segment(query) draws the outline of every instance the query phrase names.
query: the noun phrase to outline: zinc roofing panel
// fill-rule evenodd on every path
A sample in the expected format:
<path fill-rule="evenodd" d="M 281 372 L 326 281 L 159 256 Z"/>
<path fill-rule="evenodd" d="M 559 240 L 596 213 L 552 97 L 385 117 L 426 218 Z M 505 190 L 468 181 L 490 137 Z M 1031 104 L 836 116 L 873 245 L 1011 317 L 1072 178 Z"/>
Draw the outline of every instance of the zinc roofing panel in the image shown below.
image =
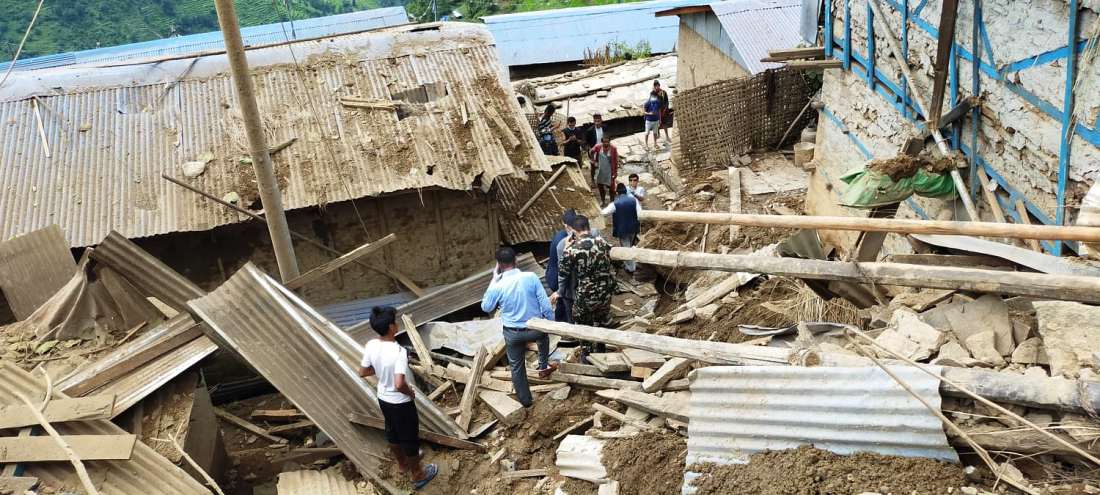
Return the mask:
<path fill-rule="evenodd" d="M 785 0 L 772 1 L 764 0 L 737 0 L 726 2 L 717 2 L 709 5 L 721 24 L 727 42 L 733 46 L 718 46 L 721 50 L 731 55 L 738 63 L 752 74 L 758 74 L 768 69 L 781 67 L 783 64 L 760 62 L 762 58 L 767 57 L 769 50 L 795 48 L 801 41 L 800 29 L 801 23 L 801 5 L 799 1 Z"/>
<path fill-rule="evenodd" d="M 478 180 L 486 190 L 497 176 L 549 169 L 511 91 L 484 26 L 435 24 L 403 27 L 250 50 L 248 54 L 269 147 L 296 137 L 295 142 L 272 157 L 287 210 L 427 186 L 468 191 Z M 160 179 L 160 175 L 181 176 L 183 162 L 206 161 L 204 174 L 189 180 L 192 185 L 218 196 L 237 193 L 243 206 L 258 206 L 254 174 L 247 160 L 247 144 L 224 54 L 195 59 L 92 69 L 53 69 L 16 73 L 0 92 L 0 207 L 0 239 L 56 223 L 66 231 L 74 248 L 98 243 L 112 228 L 131 238 L 181 231 L 200 231 L 240 221 L 241 217 Z M 445 93 L 429 103 L 413 104 L 410 114 L 353 108 L 340 104 L 340 97 L 399 99 L 409 90 L 441 86 Z M 508 146 L 502 132 L 512 132 L 520 146 Z M 41 119 L 45 144 L 37 128 Z"/>
<path fill-rule="evenodd" d="M 623 43 L 633 48 L 641 41 L 648 42 L 653 53 L 665 53 L 674 51 L 678 35 L 678 19 L 674 17 L 654 17 L 656 12 L 677 7 L 700 4 L 699 0 L 656 0 L 652 1 L 570 8 L 489 16 L 481 18 L 493 34 L 503 65 L 514 66 L 584 60 L 586 50 L 601 49 L 613 43 Z"/>

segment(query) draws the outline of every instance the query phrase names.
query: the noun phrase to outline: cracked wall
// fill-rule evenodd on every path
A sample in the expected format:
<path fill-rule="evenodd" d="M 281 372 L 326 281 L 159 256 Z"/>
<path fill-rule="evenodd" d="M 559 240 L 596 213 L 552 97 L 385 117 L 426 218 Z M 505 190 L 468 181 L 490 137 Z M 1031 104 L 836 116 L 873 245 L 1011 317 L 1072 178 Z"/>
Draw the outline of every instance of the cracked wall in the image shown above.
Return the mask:
<path fill-rule="evenodd" d="M 1054 219 L 1057 209 L 1056 192 L 1062 122 L 1044 112 L 988 74 L 979 71 L 979 96 L 983 102 L 978 126 L 977 149 L 987 163 L 1047 216 Z M 1063 0 L 993 0 L 981 2 L 990 49 L 980 42 L 981 59 L 998 70 L 1023 60 L 1025 68 L 1016 72 L 1005 71 L 1005 78 L 1043 99 L 1060 111 L 1064 101 L 1066 73 L 1064 59 L 1030 65 L 1025 62 L 1036 55 L 1067 45 L 1068 5 Z M 822 98 L 828 110 L 877 158 L 888 158 L 897 154 L 905 139 L 916 132 L 912 124 L 881 95 L 874 93 L 862 76 L 838 69 L 826 71 Z M 817 164 L 819 192 L 828 184 L 833 202 L 844 186 L 837 178 L 848 170 L 862 166 L 866 161 L 846 133 L 823 114 L 819 120 Z M 1067 223 L 1073 220 L 1084 192 L 1100 175 L 1100 149 L 1075 136 L 1071 153 L 1066 200 Z M 935 40 L 910 19 L 908 60 L 916 83 L 927 99 L 931 94 Z M 1074 117 L 1091 128 L 1095 126 L 1100 107 L 1100 64 L 1078 68 L 1085 81 L 1075 91 Z M 898 85 L 902 80 L 887 43 L 884 30 L 875 25 L 875 69 Z M 867 56 L 867 8 L 864 2 L 851 2 L 852 52 L 862 58 Z M 959 7 L 955 41 L 968 51 L 972 51 L 973 2 L 964 0 Z M 963 211 L 955 202 L 916 198 L 916 203 L 932 217 L 944 218 Z M 970 97 L 973 80 L 972 64 L 960 57 L 958 61 L 958 98 Z M 1078 17 L 1081 37 L 1092 35 L 1097 28 L 1096 4 L 1087 2 Z M 832 0 L 833 37 L 842 47 L 844 36 L 844 0 Z M 918 17 L 930 25 L 938 26 L 941 1 L 930 0 Z M 884 3 L 884 14 L 895 33 L 901 34 L 902 13 Z M 972 145 L 973 120 L 967 115 L 958 131 L 966 148 Z M 821 200 L 810 202 L 831 214 L 865 215 L 859 211 L 823 205 Z M 977 201 L 983 220 L 993 220 L 989 206 L 980 195 Z M 909 250 L 905 242 L 895 239 L 887 243 L 887 250 Z M 898 216 L 915 217 L 913 209 L 904 204 Z M 951 108 L 949 85 L 944 104 L 944 112 Z M 964 179 L 970 173 L 963 168 Z"/>

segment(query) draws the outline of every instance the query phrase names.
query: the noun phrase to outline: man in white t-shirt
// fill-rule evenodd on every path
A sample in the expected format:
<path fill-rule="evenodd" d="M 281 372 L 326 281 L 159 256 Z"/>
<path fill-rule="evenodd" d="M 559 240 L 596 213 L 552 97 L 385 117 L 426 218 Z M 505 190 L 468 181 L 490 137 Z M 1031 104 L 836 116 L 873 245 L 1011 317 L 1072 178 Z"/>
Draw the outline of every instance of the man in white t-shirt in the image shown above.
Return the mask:
<path fill-rule="evenodd" d="M 422 469 L 420 462 L 419 429 L 418 414 L 414 400 L 413 377 L 409 371 L 407 350 L 396 342 L 397 329 L 395 308 L 389 306 L 373 307 L 369 324 L 381 337 L 368 341 L 364 349 L 359 375 L 365 377 L 376 376 L 378 402 L 385 421 L 385 435 L 392 453 L 397 460 L 402 471 L 410 476 L 417 491 L 427 485 L 438 473 L 438 467 L 433 463 Z"/>

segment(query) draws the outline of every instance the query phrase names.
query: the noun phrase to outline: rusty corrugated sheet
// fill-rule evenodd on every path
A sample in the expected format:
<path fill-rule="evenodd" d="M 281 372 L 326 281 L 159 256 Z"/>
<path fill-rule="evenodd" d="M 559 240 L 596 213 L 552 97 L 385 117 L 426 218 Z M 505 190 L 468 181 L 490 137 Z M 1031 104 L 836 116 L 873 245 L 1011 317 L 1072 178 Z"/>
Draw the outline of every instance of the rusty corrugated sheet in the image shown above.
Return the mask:
<path fill-rule="evenodd" d="M 593 228 L 600 229 L 604 228 L 605 223 L 598 204 L 582 171 L 578 167 L 562 164 L 569 167 L 546 192 L 541 195 L 522 217 L 517 217 L 516 213 L 532 197 L 551 175 L 549 172 L 530 173 L 526 181 L 515 178 L 501 178 L 496 183 L 494 197 L 502 206 L 503 212 L 500 221 L 506 242 L 512 244 L 534 241 L 549 241 L 554 232 L 561 229 L 561 215 L 565 208 L 573 208 L 590 219 Z"/>
<path fill-rule="evenodd" d="M 374 455 L 384 455 L 386 444 L 381 432 L 356 427 L 347 420 L 348 413 L 370 411 L 375 407 L 373 392 L 365 381 L 341 361 L 339 353 L 330 344 L 276 287 L 276 283 L 249 262 L 214 292 L 189 304 L 233 350 L 247 361 L 336 443 L 359 470 L 393 493 L 395 488 L 378 476 L 379 461 Z"/>
<path fill-rule="evenodd" d="M 723 463 L 747 462 L 748 456 L 760 451 L 790 449 L 806 444 L 844 455 L 865 451 L 889 455 L 933 458 L 958 463 L 957 453 L 948 445 L 940 420 L 878 367 L 719 366 L 696 369 L 691 388 L 687 465 L 710 462 Z M 913 367 L 894 366 L 889 368 L 934 407 L 940 407 L 939 381 Z"/>
<path fill-rule="evenodd" d="M 249 50 L 258 102 L 271 146 L 296 137 L 297 141 L 273 157 L 287 210 L 414 188 L 471 189 L 478 180 L 485 189 L 499 176 L 549 169 L 507 83 L 488 32 L 479 25 L 446 23 L 393 28 Z M 112 228 L 131 238 L 180 231 L 202 231 L 243 219 L 159 178 L 163 174 L 182 177 L 182 163 L 210 159 L 203 174 L 189 182 L 218 196 L 237 192 L 248 207 L 257 195 L 251 166 L 240 160 L 249 155 L 224 54 L 114 67 L 47 69 L 14 74 L 0 93 L 0 184 L 0 211 L 11 212 L 0 219 L 0 238 L 58 223 L 69 234 L 72 247 L 97 244 Z M 396 100 L 411 92 L 423 92 L 425 87 L 446 88 L 435 100 L 410 113 L 358 109 L 342 106 L 341 96 Z M 520 143 L 516 150 L 504 144 L 506 131 Z M 39 115 L 45 131 L 46 144 L 37 131 Z"/>
<path fill-rule="evenodd" d="M 50 226 L 0 242 L 0 289 L 17 319 L 21 320 L 27 317 L 68 283 L 76 272 L 76 264 L 63 233 L 57 225 Z"/>
<path fill-rule="evenodd" d="M 180 312 L 187 312 L 187 301 L 203 296 L 205 292 L 192 282 L 117 232 L 112 231 L 101 244 L 92 250 L 91 257 L 98 262 L 108 265 L 124 277 L 140 290 L 159 299 Z"/>
<path fill-rule="evenodd" d="M 139 441 L 135 446 L 131 459 L 118 461 L 84 461 L 85 466 L 101 493 L 115 495 L 181 494 L 209 494 L 208 490 L 184 471 Z M 15 394 L 23 394 L 33 402 L 40 401 L 45 393 L 44 382 L 19 368 L 10 362 L 0 361 L 0 404 L 22 404 Z M 70 490 L 80 490 L 81 486 L 70 463 L 25 463 L 26 475 L 38 477 L 43 484 Z M 114 435 L 127 433 L 122 429 L 106 419 L 88 421 L 57 423 L 53 426 L 62 434 L 107 434 Z M 55 391 L 54 398 L 62 398 L 66 396 Z"/>
<path fill-rule="evenodd" d="M 277 491 L 278 495 L 360 495 L 354 482 L 347 480 L 338 470 L 330 468 L 323 471 L 304 470 L 283 472 L 278 475 Z"/>
<path fill-rule="evenodd" d="M 402 305 L 396 308 L 399 315 L 409 315 L 418 326 L 477 303 L 481 300 L 492 278 L 492 268 L 489 268 Z M 517 266 L 521 271 L 532 272 L 542 278 L 546 272 L 530 253 L 525 253 L 517 257 Z M 363 344 L 375 334 L 369 327 L 369 321 L 364 321 L 347 329 L 347 333 L 358 343 Z"/>
<path fill-rule="evenodd" d="M 184 372 L 212 353 L 219 347 L 203 335 L 196 339 L 168 352 L 125 375 L 90 393 L 93 394 L 115 394 L 117 398 L 112 416 L 117 416 L 180 374 Z"/>

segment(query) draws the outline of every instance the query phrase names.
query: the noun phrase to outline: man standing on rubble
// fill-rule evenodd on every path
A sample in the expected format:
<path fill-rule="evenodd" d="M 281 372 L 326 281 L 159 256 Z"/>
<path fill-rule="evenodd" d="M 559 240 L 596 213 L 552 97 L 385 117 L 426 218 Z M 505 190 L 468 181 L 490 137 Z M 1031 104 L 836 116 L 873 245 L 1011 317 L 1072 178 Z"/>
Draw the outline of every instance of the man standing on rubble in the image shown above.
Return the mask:
<path fill-rule="evenodd" d="M 574 234 L 567 238 L 563 254 L 559 262 L 559 287 L 572 277 L 576 287 L 572 315 L 574 324 L 594 326 L 607 326 L 610 322 L 610 308 L 615 286 L 610 255 L 611 246 L 603 239 L 592 235 L 588 217 L 577 215 L 572 225 Z M 555 301 L 561 297 L 560 293 L 555 293 L 550 298 Z M 585 344 L 589 351 L 593 350 L 591 344 Z"/>
<path fill-rule="evenodd" d="M 537 129 L 540 147 L 545 155 L 558 155 L 558 148 L 554 134 L 556 127 L 553 120 L 556 109 L 552 103 L 546 106 L 543 113 L 539 119 L 537 125 Z"/>
<path fill-rule="evenodd" d="M 569 208 L 564 210 L 561 217 L 562 223 L 562 230 L 556 231 L 549 244 L 549 258 L 545 274 L 547 285 L 552 293 L 558 293 L 562 296 L 555 303 L 555 321 L 572 323 L 571 313 L 573 297 L 569 279 L 564 287 L 559 284 L 559 262 L 564 249 L 564 241 L 572 232 L 571 225 L 576 215 L 575 209 Z"/>
<path fill-rule="evenodd" d="M 582 162 L 582 154 L 581 150 L 582 138 L 581 130 L 576 127 L 576 118 L 572 116 L 568 116 L 566 123 L 566 127 L 562 130 L 564 136 L 563 147 L 563 152 L 564 156 L 570 157 L 576 160 L 579 166 Z"/>
<path fill-rule="evenodd" d="M 601 143 L 605 129 L 602 119 L 602 115 L 595 112 L 592 116 L 592 123 L 586 126 L 584 137 L 586 153 L 591 156 L 591 150 Z M 595 181 L 596 167 L 597 164 L 590 162 L 592 169 L 591 171 L 593 182 Z"/>
<path fill-rule="evenodd" d="M 668 129 L 672 126 L 673 120 L 672 111 L 668 94 L 661 86 L 659 80 L 654 80 L 653 85 L 653 92 L 657 95 L 659 103 L 659 128 L 664 130 L 667 143 L 671 143 Z M 655 145 L 656 143 L 656 135 L 655 137 Z"/>
<path fill-rule="evenodd" d="M 490 313 L 499 307 L 506 347 L 506 354 L 510 363 L 512 381 L 518 401 L 525 407 L 533 406 L 533 400 L 528 383 L 525 356 L 528 342 L 536 342 L 538 349 L 538 373 L 540 378 L 546 378 L 557 368 L 556 364 L 549 363 L 549 338 L 544 332 L 527 329 L 527 321 L 538 316 L 551 321 L 555 315 L 538 275 L 528 272 L 521 272 L 516 266 L 516 253 L 511 247 L 502 247 L 497 250 L 495 258 L 497 263 L 494 269 L 492 280 L 482 299 L 481 308 L 485 313 Z"/>
<path fill-rule="evenodd" d="M 626 185 L 618 184 L 616 188 L 617 198 L 601 211 L 602 215 L 612 215 L 614 237 L 619 240 L 620 246 L 629 248 L 634 246 L 640 229 L 640 223 L 639 219 L 642 209 L 639 200 L 630 194 Z M 627 272 L 633 275 L 637 265 L 633 260 L 624 261 L 624 266 Z"/>
<path fill-rule="evenodd" d="M 360 377 L 377 376 L 377 398 L 385 423 L 385 435 L 391 452 L 396 459 L 402 472 L 410 476 L 416 490 L 422 489 L 439 473 L 436 464 L 430 464 L 425 468 L 421 467 L 418 412 L 413 398 L 415 394 L 411 385 L 413 376 L 409 372 L 407 351 L 395 341 L 398 328 L 395 309 L 391 306 L 377 306 L 371 309 L 370 325 L 381 337 L 369 341 L 365 346 L 359 370 Z"/>

